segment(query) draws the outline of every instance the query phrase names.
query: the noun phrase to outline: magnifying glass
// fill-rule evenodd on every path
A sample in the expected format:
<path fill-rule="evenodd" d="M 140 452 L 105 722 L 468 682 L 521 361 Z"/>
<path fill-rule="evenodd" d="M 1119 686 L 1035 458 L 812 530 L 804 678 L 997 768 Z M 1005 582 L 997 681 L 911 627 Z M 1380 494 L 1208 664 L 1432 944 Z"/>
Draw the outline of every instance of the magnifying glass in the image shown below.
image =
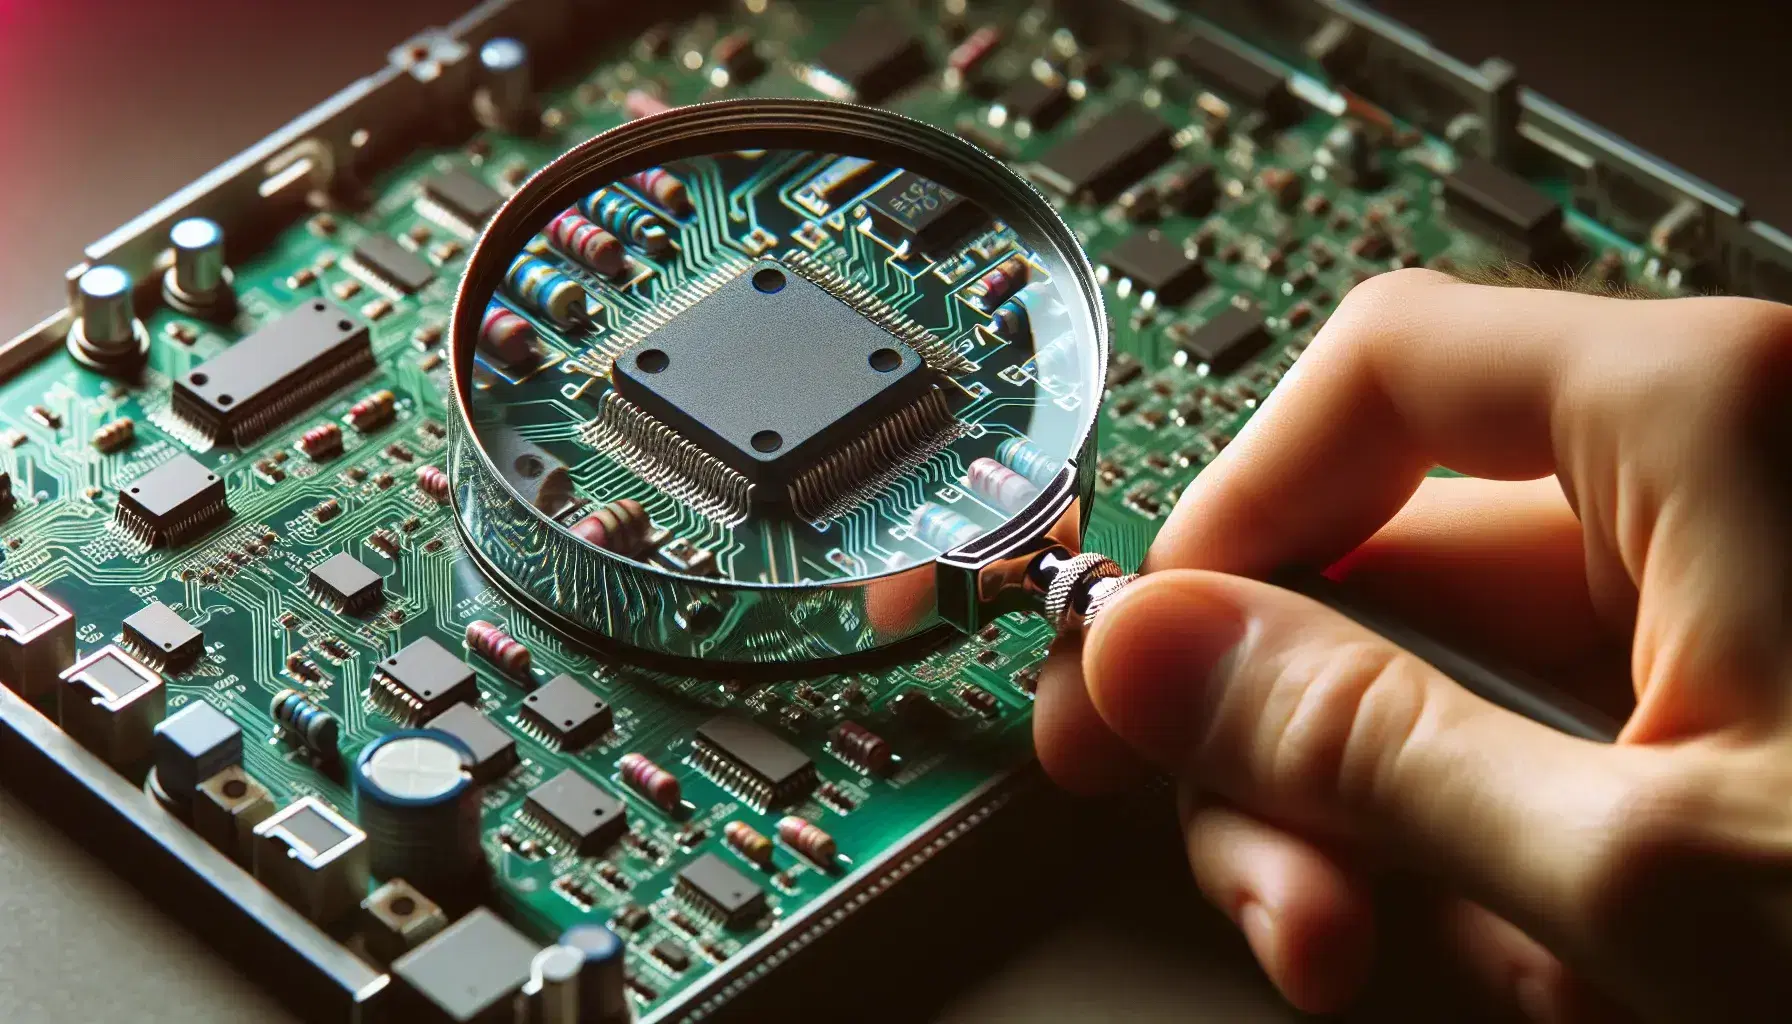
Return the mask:
<path fill-rule="evenodd" d="M 797 666 L 882 652 L 947 629 L 969 634 L 1012 610 L 1039 610 L 1061 631 L 1081 628 L 1132 579 L 1114 560 L 1082 548 L 1094 494 L 1096 426 L 1108 360 L 1108 327 L 1098 279 L 1075 236 L 1040 193 L 1002 162 L 956 136 L 892 112 L 823 101 L 749 99 L 694 105 L 647 116 L 591 139 L 542 168 L 503 205 L 470 255 L 450 324 L 454 406 L 448 473 L 454 509 L 466 545 L 495 584 L 576 638 L 710 670 Z"/>

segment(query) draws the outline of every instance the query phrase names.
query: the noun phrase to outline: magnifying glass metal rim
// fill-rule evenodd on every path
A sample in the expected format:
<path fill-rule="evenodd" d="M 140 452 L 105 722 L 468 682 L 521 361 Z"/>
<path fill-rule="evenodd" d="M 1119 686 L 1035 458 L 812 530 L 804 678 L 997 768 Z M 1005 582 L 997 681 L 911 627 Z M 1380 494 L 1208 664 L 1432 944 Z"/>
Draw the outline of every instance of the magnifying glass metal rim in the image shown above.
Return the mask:
<path fill-rule="evenodd" d="M 494 583 L 573 636 L 709 665 L 811 662 L 857 655 L 902 643 L 944 623 L 967 633 L 1011 609 L 1039 606 L 1043 596 L 1037 562 L 1041 552 L 1078 552 L 1090 510 L 1101 377 L 1109 351 L 1108 323 L 1098 280 L 1078 240 L 1043 195 L 1001 161 L 954 134 L 890 111 L 823 100 L 738 99 L 680 107 L 623 124 L 580 144 L 540 169 L 502 205 L 472 249 L 456 294 L 449 330 L 452 400 L 448 467 L 456 523 L 468 550 Z M 1069 313 L 1086 330 L 1093 397 L 1072 458 L 1029 506 L 992 530 L 931 560 L 846 581 L 755 583 L 682 574 L 633 561 L 580 540 L 528 501 L 495 465 L 473 421 L 472 367 L 483 313 L 515 254 L 553 218 L 602 183 L 672 161 L 746 149 L 808 151 L 869 158 L 921 174 L 966 196 L 1008 224 L 1063 276 L 1058 296 L 1076 306 Z"/>

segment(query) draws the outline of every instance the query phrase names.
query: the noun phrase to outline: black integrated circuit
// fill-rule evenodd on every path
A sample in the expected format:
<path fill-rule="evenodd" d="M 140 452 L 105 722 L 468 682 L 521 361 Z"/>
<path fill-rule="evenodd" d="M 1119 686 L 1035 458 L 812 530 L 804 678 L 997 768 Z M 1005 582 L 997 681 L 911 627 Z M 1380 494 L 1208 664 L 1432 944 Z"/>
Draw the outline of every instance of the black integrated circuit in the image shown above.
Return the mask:
<path fill-rule="evenodd" d="M 507 774 L 519 764 L 519 757 L 515 739 L 473 705 L 457 704 L 427 722 L 429 728 L 441 730 L 459 739 L 473 754 L 472 776 L 479 782 L 488 783 Z"/>
<path fill-rule="evenodd" d="M 818 62 L 821 67 L 852 90 L 852 98 L 864 103 L 878 103 L 920 78 L 928 69 L 928 59 L 921 41 L 904 25 L 887 11 L 867 7 L 844 34 L 821 51 Z"/>
<path fill-rule="evenodd" d="M 370 279 L 370 283 L 383 284 L 405 294 L 418 292 L 435 278 L 435 271 L 429 264 L 386 235 L 374 233 L 366 236 L 354 246 L 351 257 L 354 268 Z"/>
<path fill-rule="evenodd" d="M 307 579 L 313 590 L 344 614 L 362 615 L 378 605 L 383 598 L 383 577 L 351 555 L 339 553 L 310 569 Z"/>
<path fill-rule="evenodd" d="M 115 516 L 122 526 L 153 545 L 173 547 L 207 531 L 230 516 L 226 487 L 222 478 L 183 452 L 134 480 L 120 491 Z"/>
<path fill-rule="evenodd" d="M 1446 212 L 1465 228 L 1496 242 L 1521 261 L 1534 264 L 1551 262 L 1563 255 L 1568 246 L 1563 230 L 1562 206 L 1518 176 L 1481 158 L 1467 157 L 1442 181 Z"/>
<path fill-rule="evenodd" d="M 1114 273 L 1132 281 L 1136 290 L 1153 292 L 1159 304 L 1172 305 L 1182 302 L 1206 285 L 1209 277 L 1198 258 L 1187 253 L 1184 248 L 1156 231 L 1131 234 L 1106 255 L 1104 262 Z"/>
<path fill-rule="evenodd" d="M 1167 162 L 1174 155 L 1173 128 L 1159 116 L 1137 103 L 1128 102 L 1115 107 L 1092 124 L 1050 148 L 1038 161 L 1037 172 L 1047 185 L 1066 196 L 1088 198 L 1101 204 L 1110 200 L 1127 187 Z"/>
<path fill-rule="evenodd" d="M 1046 131 L 1056 126 L 1070 109 L 1073 100 L 1064 81 L 1045 82 L 1027 75 L 1017 80 L 1002 92 L 997 101 L 1010 122 L 1024 121 L 1037 131 Z"/>
<path fill-rule="evenodd" d="M 675 888 L 677 895 L 701 913 L 721 921 L 729 929 L 739 929 L 749 926 L 766 913 L 766 894 L 759 885 L 711 852 L 698 858 L 678 873 Z"/>
<path fill-rule="evenodd" d="M 1213 374 L 1228 373 L 1265 348 L 1270 343 L 1270 336 L 1262 316 L 1255 312 L 1229 307 L 1198 328 L 1172 332 L 1192 362 L 1205 363 Z"/>
<path fill-rule="evenodd" d="M 707 721 L 697 729 L 694 742 L 700 766 L 756 807 L 769 809 L 788 806 L 806 797 L 816 786 L 818 778 L 813 761 L 803 752 L 771 732 L 746 719 L 723 715 Z"/>
<path fill-rule="evenodd" d="M 380 662 L 376 671 L 374 685 L 383 697 L 382 702 L 407 722 L 421 722 L 436 718 L 454 704 L 476 702 L 479 695 L 476 677 L 472 668 L 432 638 L 422 637 Z"/>
<path fill-rule="evenodd" d="M 626 805 L 571 767 L 529 791 L 525 799 L 525 812 L 573 843 L 575 853 L 585 857 L 598 854 L 619 840 L 627 828 Z"/>
<path fill-rule="evenodd" d="M 1286 76 L 1272 67 L 1257 61 L 1234 48 L 1195 32 L 1182 41 L 1175 51 L 1175 60 L 1198 79 L 1230 98 L 1262 111 L 1269 127 L 1283 127 L 1299 118 L 1299 101 L 1289 89 Z"/>
<path fill-rule="evenodd" d="M 123 620 L 124 637 L 148 661 L 164 671 L 178 671 L 190 666 L 204 653 L 203 634 L 172 609 L 158 600 L 152 602 Z"/>
<path fill-rule="evenodd" d="M 423 194 L 442 209 L 468 226 L 477 228 L 493 215 L 503 202 L 503 197 L 488 185 L 464 171 L 455 169 L 426 177 L 421 183 Z"/>
<path fill-rule="evenodd" d="M 173 403 L 175 412 L 215 442 L 247 443 L 354 378 L 373 370 L 373 355 L 368 327 L 338 306 L 315 299 L 263 327 L 175 381 Z"/>
<path fill-rule="evenodd" d="M 873 223 L 889 237 L 912 240 L 922 252 L 937 252 L 960 240 L 989 219 L 980 207 L 966 197 L 929 179 L 904 170 L 866 197 L 865 204 Z"/>
<path fill-rule="evenodd" d="M 566 750 L 575 750 L 584 747 L 613 728 L 613 711 L 608 703 L 569 675 L 561 674 L 529 695 L 521 707 L 521 717 L 544 732 Z"/>
<path fill-rule="evenodd" d="M 777 500 L 785 493 L 783 486 L 832 452 L 920 398 L 931 388 L 931 376 L 920 356 L 906 343 L 821 287 L 771 260 L 757 262 L 626 351 L 614 364 L 613 379 L 618 394 L 755 484 L 759 501 Z"/>

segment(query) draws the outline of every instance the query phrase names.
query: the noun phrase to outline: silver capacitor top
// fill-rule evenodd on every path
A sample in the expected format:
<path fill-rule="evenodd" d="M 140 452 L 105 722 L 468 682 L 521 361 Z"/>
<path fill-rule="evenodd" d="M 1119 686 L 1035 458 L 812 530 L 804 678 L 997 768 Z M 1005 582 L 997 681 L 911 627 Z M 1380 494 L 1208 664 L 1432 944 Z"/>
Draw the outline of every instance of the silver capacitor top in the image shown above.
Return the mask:
<path fill-rule="evenodd" d="M 585 962 L 581 951 L 566 946 L 554 945 L 541 950 L 532 961 L 530 987 L 534 992 L 537 1012 L 534 1019 L 541 1024 L 581 1024 L 580 1001 L 580 974 Z"/>
<path fill-rule="evenodd" d="M 484 83 L 481 92 L 485 117 L 496 124 L 518 128 L 529 119 L 533 104 L 531 64 L 528 49 L 518 40 L 507 36 L 488 40 L 480 49 L 479 58 Z"/>
<path fill-rule="evenodd" d="M 177 222 L 170 230 L 170 240 L 174 255 L 174 286 L 186 295 L 196 299 L 212 296 L 225 282 L 224 231 L 218 223 L 207 218 L 191 217 Z"/>
<path fill-rule="evenodd" d="M 78 280 L 79 309 L 83 335 L 90 346 L 98 349 L 119 350 L 131 347 L 134 341 L 133 281 L 129 273 L 118 266 L 102 265 L 87 270 Z"/>

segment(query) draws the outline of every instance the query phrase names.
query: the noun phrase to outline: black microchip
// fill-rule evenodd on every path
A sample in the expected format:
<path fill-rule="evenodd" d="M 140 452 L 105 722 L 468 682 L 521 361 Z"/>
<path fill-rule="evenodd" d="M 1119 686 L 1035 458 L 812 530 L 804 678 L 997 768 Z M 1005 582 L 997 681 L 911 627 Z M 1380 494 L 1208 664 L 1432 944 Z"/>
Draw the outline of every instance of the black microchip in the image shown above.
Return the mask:
<path fill-rule="evenodd" d="M 199 427 L 211 440 L 243 444 L 261 435 L 351 379 L 373 369 L 373 356 L 368 327 L 340 308 L 323 300 L 314 300 L 268 324 L 175 381 L 173 407 L 180 416 Z"/>
<path fill-rule="evenodd" d="M 1179 339 L 1180 345 L 1194 361 L 1207 364 L 1212 373 L 1221 374 L 1229 372 L 1266 347 L 1270 339 L 1266 326 L 1260 314 L 1229 307 L 1198 328 L 1184 334 Z"/>
<path fill-rule="evenodd" d="M 613 377 L 618 394 L 756 484 L 762 500 L 777 497 L 784 485 L 831 452 L 925 395 L 932 376 L 915 350 L 845 302 L 774 261 L 760 261 L 674 317 L 623 354 L 614 364 Z"/>
<path fill-rule="evenodd" d="M 119 492 L 116 516 L 120 524 L 155 546 L 176 545 L 205 532 L 230 515 L 225 484 L 222 478 L 188 455 L 179 454 L 134 480 Z"/>
<path fill-rule="evenodd" d="M 1443 179 L 1445 206 L 1451 217 L 1478 234 L 1501 243 L 1523 261 L 1532 262 L 1549 257 L 1562 240 L 1562 209 L 1559 204 L 1518 176 L 1487 161 L 1472 157 L 1462 160 L 1456 171 Z"/>
<path fill-rule="evenodd" d="M 1054 127 L 1070 109 L 1072 101 L 1067 85 L 1061 81 L 1045 83 L 1029 75 L 1016 81 L 1001 93 L 998 101 L 1010 122 L 1025 121 L 1036 130 L 1044 131 Z"/>
<path fill-rule="evenodd" d="M 515 739 L 475 707 L 467 704 L 458 704 L 427 722 L 429 728 L 441 730 L 459 739 L 473 754 L 472 774 L 476 781 L 487 783 L 508 774 L 519 762 Z"/>
<path fill-rule="evenodd" d="M 918 248 L 925 252 L 938 251 L 959 240 L 988 219 L 977 204 L 949 188 L 909 171 L 903 171 L 872 193 L 865 201 L 873 222 L 888 235 L 913 240 Z"/>
<path fill-rule="evenodd" d="M 690 955 L 680 944 L 670 938 L 660 940 L 651 949 L 652 956 L 670 970 L 679 974 L 690 967 Z"/>
<path fill-rule="evenodd" d="M 583 857 L 598 854 L 616 842 L 626 830 L 626 808 L 621 802 L 570 767 L 527 793 L 525 804 L 526 812 L 574 843 L 574 852 Z"/>
<path fill-rule="evenodd" d="M 158 601 L 153 601 L 124 620 L 123 631 L 126 638 L 148 660 L 166 671 L 177 671 L 190 665 L 203 654 L 203 634 L 172 609 Z"/>
<path fill-rule="evenodd" d="M 433 639 L 424 636 L 379 663 L 375 682 L 390 698 L 388 702 L 407 721 L 420 722 L 435 718 L 453 704 L 477 702 L 479 694 L 475 673 L 471 667 Z"/>
<path fill-rule="evenodd" d="M 613 711 L 606 701 L 589 690 L 569 675 L 561 674 L 529 695 L 521 707 L 522 718 L 543 730 L 565 750 L 580 749 L 613 728 Z"/>
<path fill-rule="evenodd" d="M 818 61 L 821 67 L 853 90 L 853 98 L 865 103 L 877 103 L 921 77 L 929 69 L 926 53 L 919 39 L 898 20 L 884 10 L 868 9 L 862 12 L 845 33 L 821 51 Z"/>
<path fill-rule="evenodd" d="M 429 176 L 422 181 L 423 192 L 431 200 L 458 219 L 473 227 L 481 225 L 502 205 L 503 197 L 488 185 L 464 171 L 457 169 Z"/>
<path fill-rule="evenodd" d="M 1136 290 L 1154 292 L 1159 304 L 1178 304 L 1205 286 L 1208 276 L 1198 259 L 1187 254 L 1182 247 L 1156 231 L 1132 234 L 1108 252 L 1104 262 L 1115 273 L 1131 280 Z"/>
<path fill-rule="evenodd" d="M 487 908 L 479 907 L 392 963 L 391 974 L 398 982 L 392 1019 L 411 1021 L 487 1022 L 503 1019 L 520 990 L 531 977 L 531 964 L 541 946 L 525 937 Z"/>
<path fill-rule="evenodd" d="M 360 614 L 377 605 L 383 599 L 383 577 L 351 555 L 344 553 L 338 553 L 310 570 L 308 576 L 310 586 L 346 614 Z"/>
<path fill-rule="evenodd" d="M 646 909 L 638 904 L 630 903 L 619 910 L 612 921 L 616 926 L 629 931 L 638 931 L 651 923 L 651 915 Z"/>
<path fill-rule="evenodd" d="M 707 721 L 696 730 L 695 745 L 701 765 L 756 806 L 767 808 L 786 806 L 805 797 L 817 785 L 817 773 L 812 760 L 799 749 L 747 719 L 723 715 Z"/>
<path fill-rule="evenodd" d="M 387 235 L 375 233 L 368 235 L 355 245 L 352 256 L 355 264 L 375 278 L 406 294 L 415 293 L 434 279 L 435 273 L 431 266 Z"/>
<path fill-rule="evenodd" d="M 766 912 L 766 895 L 761 887 L 713 853 L 707 853 L 677 873 L 676 889 L 678 895 L 701 911 L 719 919 L 729 928 L 738 929 L 756 922 Z"/>
<path fill-rule="evenodd" d="M 1288 90 L 1286 75 L 1219 41 L 1199 34 L 1188 37 L 1177 49 L 1176 60 L 1194 76 L 1224 94 L 1249 106 L 1263 111 L 1269 124 L 1275 127 L 1286 125 L 1298 117 L 1299 107 L 1296 97 Z"/>
<path fill-rule="evenodd" d="M 1048 185 L 1066 196 L 1088 196 L 1096 202 L 1106 203 L 1126 187 L 1167 162 L 1174 153 L 1173 130 L 1160 116 L 1130 101 L 1108 112 L 1093 124 L 1051 147 L 1039 160 L 1038 172 Z"/>

